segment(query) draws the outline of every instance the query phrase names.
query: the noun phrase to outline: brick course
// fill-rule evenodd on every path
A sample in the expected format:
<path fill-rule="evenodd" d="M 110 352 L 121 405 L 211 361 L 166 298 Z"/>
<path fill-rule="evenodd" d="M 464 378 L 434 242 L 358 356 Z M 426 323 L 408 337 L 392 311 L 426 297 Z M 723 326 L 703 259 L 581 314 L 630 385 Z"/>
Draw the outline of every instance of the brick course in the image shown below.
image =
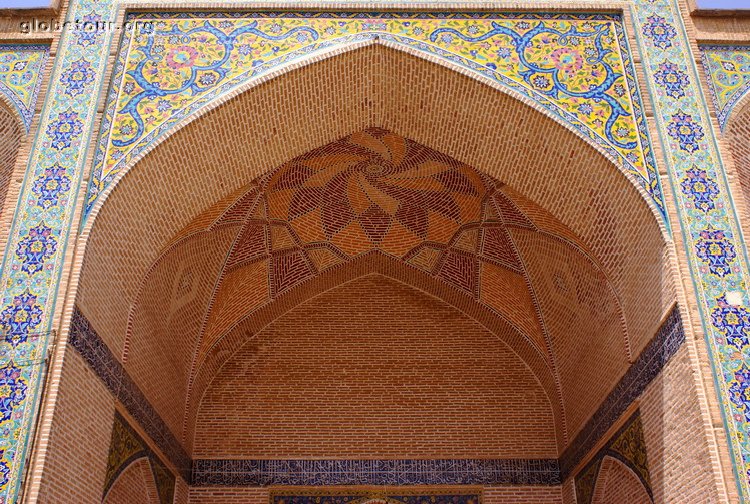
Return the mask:
<path fill-rule="evenodd" d="M 497 337 L 454 308 L 398 282 L 379 276 L 369 276 L 346 284 L 317 297 L 277 319 L 244 346 L 226 363 L 205 392 L 198 415 L 193 456 L 199 458 L 553 458 L 557 455 L 554 422 L 548 397 L 523 362 Z"/>

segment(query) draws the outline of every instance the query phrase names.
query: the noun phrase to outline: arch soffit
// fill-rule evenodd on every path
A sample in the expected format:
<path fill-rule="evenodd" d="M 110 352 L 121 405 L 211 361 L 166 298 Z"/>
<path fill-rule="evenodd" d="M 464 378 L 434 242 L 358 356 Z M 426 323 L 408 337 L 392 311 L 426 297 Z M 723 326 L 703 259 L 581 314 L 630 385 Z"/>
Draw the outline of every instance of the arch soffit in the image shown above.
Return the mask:
<path fill-rule="evenodd" d="M 500 81 L 490 78 L 479 71 L 463 65 L 448 58 L 425 52 L 391 38 L 388 33 L 373 32 L 366 38 L 359 37 L 355 40 L 340 44 L 307 57 L 281 64 L 266 74 L 250 78 L 198 107 L 193 107 L 190 112 L 171 124 L 139 149 L 133 157 L 111 176 L 110 180 L 100 188 L 94 188 L 93 178 L 98 176 L 96 165 L 87 193 L 81 236 L 83 240 L 87 237 L 99 212 L 107 199 L 120 182 L 133 168 L 141 160 L 177 131 L 214 110 L 230 100 L 256 87 L 301 68 L 350 52 L 376 45 L 391 49 L 447 68 L 498 91 L 515 99 L 547 117 L 566 130 L 572 133 L 610 162 L 628 181 L 636 190 L 648 207 L 665 238 L 669 237 L 669 227 L 664 210 L 657 205 L 654 198 L 643 186 L 636 176 L 627 169 L 624 161 L 620 160 L 601 142 L 588 137 L 572 122 L 563 119 L 541 103 L 525 95 L 520 91 Z M 99 145 L 99 157 L 107 156 Z M 100 134 L 101 138 L 106 138 L 104 128 Z"/>
<path fill-rule="evenodd" d="M 23 118 L 20 113 L 16 105 L 4 93 L 0 92 L 0 109 L 5 112 L 14 119 L 15 125 L 23 134 L 20 136 L 24 136 L 29 132 Z"/>
<path fill-rule="evenodd" d="M 750 122 L 750 82 L 747 88 L 742 91 L 734 104 L 729 111 L 722 129 L 725 135 L 729 132 L 735 123 L 744 119 Z"/>
<path fill-rule="evenodd" d="M 624 482 L 613 481 L 610 477 L 612 472 L 618 470 L 624 471 L 633 483 L 636 483 L 643 499 L 648 503 L 653 503 L 649 484 L 632 464 L 632 463 L 621 457 L 616 457 L 608 453 L 601 459 L 592 495 L 591 504 L 596 504 L 603 503 L 605 498 L 605 494 L 610 483 L 618 483 L 622 485 Z"/>
<path fill-rule="evenodd" d="M 0 213 L 1 215 L 6 204 L 11 205 L 16 202 L 6 201 L 11 182 L 18 163 L 18 155 L 24 140 L 27 135 L 27 129 L 17 109 L 1 91 L 0 94 L 0 130 L 2 134 L 0 138 Z M 12 218 L 14 214 L 12 207 L 8 212 Z"/>

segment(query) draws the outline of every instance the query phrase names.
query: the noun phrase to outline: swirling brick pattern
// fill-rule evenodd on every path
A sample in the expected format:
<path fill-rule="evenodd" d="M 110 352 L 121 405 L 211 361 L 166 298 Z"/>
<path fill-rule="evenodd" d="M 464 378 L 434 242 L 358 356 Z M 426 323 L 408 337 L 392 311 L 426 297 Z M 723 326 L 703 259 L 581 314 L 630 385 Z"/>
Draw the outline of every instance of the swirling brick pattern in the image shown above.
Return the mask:
<path fill-rule="evenodd" d="M 750 382 L 747 298 L 740 307 L 726 302 L 726 292 L 745 290 L 747 270 L 745 248 L 739 241 L 738 226 L 701 95 L 677 4 L 672 0 L 639 0 L 634 3 L 634 20 L 647 78 L 654 92 L 657 124 L 667 151 L 668 172 L 676 195 L 678 213 L 686 238 L 686 248 L 699 299 L 725 420 L 740 493 L 750 499 L 750 406 L 748 388 Z M 67 242 L 85 154 L 81 147 L 93 128 L 95 95 L 101 84 L 110 36 L 106 33 L 68 32 L 63 36 L 59 51 L 59 63 L 50 83 L 50 100 L 32 151 L 29 170 L 22 188 L 21 207 L 11 230 L 3 264 L 2 326 L 8 336 L 2 344 L 3 353 L 37 357 L 46 349 L 46 339 L 33 336 L 50 327 L 62 261 L 62 246 L 50 245 L 52 252 L 29 260 L 21 243 L 34 235 L 58 244 Z M 7 369 L 7 379 L 12 385 L 3 389 L 3 402 L 15 406 L 0 443 L 0 497 L 12 501 L 17 492 L 39 384 L 38 366 L 21 370 Z M 731 258 L 726 252 L 726 268 L 710 268 L 700 254 L 710 226 L 710 234 L 720 230 L 726 243 L 721 250 L 742 251 Z M 86 19 L 112 19 L 116 1 L 79 0 L 72 2 L 70 16 Z M 462 22 L 451 42 L 487 35 L 488 31 L 472 35 L 469 22 Z M 575 56 L 559 54 L 561 76 L 577 65 Z M 529 76 L 533 85 L 544 91 L 549 84 L 539 75 Z M 172 58 L 176 66 L 190 56 L 190 49 Z M 467 68 L 486 74 L 488 66 L 467 64 Z M 196 89 L 208 85 L 209 78 L 192 86 Z M 435 51 L 437 57 L 455 57 L 443 51 Z M 696 177 L 704 179 L 708 184 L 695 184 Z M 578 114 L 588 114 L 585 107 Z"/>

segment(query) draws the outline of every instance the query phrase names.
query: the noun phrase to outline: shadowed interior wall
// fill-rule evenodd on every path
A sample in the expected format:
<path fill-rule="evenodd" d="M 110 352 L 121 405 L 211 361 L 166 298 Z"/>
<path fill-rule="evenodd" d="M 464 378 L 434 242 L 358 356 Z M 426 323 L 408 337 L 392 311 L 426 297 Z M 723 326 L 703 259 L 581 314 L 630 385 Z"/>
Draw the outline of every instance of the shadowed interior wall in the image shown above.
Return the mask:
<path fill-rule="evenodd" d="M 18 152 L 24 131 L 19 121 L 6 106 L 0 103 L 0 214 L 1 214 L 10 184 Z"/>
<path fill-rule="evenodd" d="M 745 208 L 750 204 L 750 103 L 745 103 L 745 106 L 739 110 L 735 110 L 726 126 L 725 137 L 734 162 L 734 167 L 744 201 Z"/>

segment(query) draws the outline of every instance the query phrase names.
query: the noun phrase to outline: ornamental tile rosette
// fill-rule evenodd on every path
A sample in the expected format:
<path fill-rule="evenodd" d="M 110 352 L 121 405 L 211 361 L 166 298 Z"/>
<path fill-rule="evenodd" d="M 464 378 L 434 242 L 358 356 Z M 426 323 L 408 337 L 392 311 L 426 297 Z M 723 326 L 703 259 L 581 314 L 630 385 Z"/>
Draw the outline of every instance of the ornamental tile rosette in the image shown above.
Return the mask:
<path fill-rule="evenodd" d="M 123 39 L 112 86 L 87 201 L 87 214 L 101 193 L 115 181 L 127 164 L 174 125 L 209 102 L 285 64 L 336 47 L 376 37 L 457 64 L 516 92 L 574 127 L 632 174 L 663 214 L 663 200 L 620 15 L 413 13 L 386 14 L 316 13 L 253 13 L 224 13 L 132 14 L 129 19 L 137 24 Z"/>

